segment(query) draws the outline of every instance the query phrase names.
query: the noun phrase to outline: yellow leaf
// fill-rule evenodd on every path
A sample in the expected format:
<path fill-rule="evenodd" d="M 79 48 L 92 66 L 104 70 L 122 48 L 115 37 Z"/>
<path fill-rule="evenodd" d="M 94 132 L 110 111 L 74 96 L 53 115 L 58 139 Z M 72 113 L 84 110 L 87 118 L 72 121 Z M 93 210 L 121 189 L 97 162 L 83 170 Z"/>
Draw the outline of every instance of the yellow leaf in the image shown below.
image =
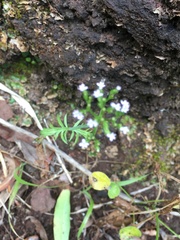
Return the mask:
<path fill-rule="evenodd" d="M 108 189 L 111 183 L 111 181 L 109 177 L 104 173 L 103 172 L 95 171 L 97 172 L 93 172 L 89 177 L 89 179 L 90 185 L 91 185 L 93 189 L 101 191 L 102 190 Z"/>

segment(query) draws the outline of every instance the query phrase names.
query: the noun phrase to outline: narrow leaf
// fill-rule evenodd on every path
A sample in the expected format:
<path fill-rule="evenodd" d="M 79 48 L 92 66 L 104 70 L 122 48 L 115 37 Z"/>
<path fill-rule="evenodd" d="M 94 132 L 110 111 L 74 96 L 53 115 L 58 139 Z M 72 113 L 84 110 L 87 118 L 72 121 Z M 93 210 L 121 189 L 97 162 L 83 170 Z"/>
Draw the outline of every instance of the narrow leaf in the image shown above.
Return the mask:
<path fill-rule="evenodd" d="M 67 117 L 67 113 L 64 117 L 64 124 L 66 128 L 68 128 Z"/>
<path fill-rule="evenodd" d="M 58 123 L 63 129 L 65 127 L 63 123 L 60 118 L 61 114 L 60 113 L 60 117 L 58 114 L 57 119 Z"/>
<path fill-rule="evenodd" d="M 117 185 L 121 187 L 124 186 L 129 185 L 133 183 L 141 180 L 146 177 L 148 176 L 146 175 L 144 175 L 139 177 L 133 178 L 131 178 L 127 180 L 123 181 L 116 182 L 116 184 L 119 184 Z"/>
<path fill-rule="evenodd" d="M 55 205 L 54 220 L 54 240 L 69 240 L 70 226 L 70 190 L 68 189 L 64 190 L 63 189 L 57 200 L 56 207 Z"/>
<path fill-rule="evenodd" d="M 92 213 L 94 204 L 93 200 L 91 196 L 87 191 L 83 191 L 83 192 L 90 200 L 89 208 L 88 209 L 84 218 L 78 231 L 77 237 L 78 239 L 79 240 L 84 228 L 85 228 L 88 221 Z"/>

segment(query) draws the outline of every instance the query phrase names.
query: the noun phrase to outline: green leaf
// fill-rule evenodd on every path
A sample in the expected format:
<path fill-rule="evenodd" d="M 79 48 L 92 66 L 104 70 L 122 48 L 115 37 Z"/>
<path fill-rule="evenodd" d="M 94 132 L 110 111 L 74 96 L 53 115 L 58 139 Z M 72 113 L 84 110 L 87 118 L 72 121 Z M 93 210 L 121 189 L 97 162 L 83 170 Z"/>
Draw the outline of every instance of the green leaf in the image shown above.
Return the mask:
<path fill-rule="evenodd" d="M 64 124 L 66 128 L 68 128 L 67 117 L 67 113 L 64 117 Z"/>
<path fill-rule="evenodd" d="M 112 182 L 108 190 L 108 195 L 110 199 L 113 199 L 117 197 L 120 193 L 120 189 L 118 185 L 117 186 L 116 182 Z"/>
<path fill-rule="evenodd" d="M 127 180 L 123 181 L 116 182 L 118 185 L 120 187 L 132 184 L 133 183 L 141 180 L 146 177 L 148 176 L 146 175 L 144 175 L 139 177 L 133 178 L 131 178 Z"/>
<path fill-rule="evenodd" d="M 73 127 L 75 127 L 79 125 L 82 120 L 80 120 L 76 122 Z"/>
<path fill-rule="evenodd" d="M 89 94 L 87 90 L 83 91 L 83 97 L 86 102 L 88 102 L 89 98 Z"/>
<path fill-rule="evenodd" d="M 76 145 L 79 139 L 79 135 L 80 134 L 76 133 L 75 142 L 74 140 L 74 145 Z"/>
<path fill-rule="evenodd" d="M 125 227 L 121 229 L 120 228 L 119 235 L 121 240 L 131 240 L 135 239 L 138 240 L 141 236 L 142 234 L 140 230 L 136 227 L 132 226 L 127 226 L 129 227 Z"/>
<path fill-rule="evenodd" d="M 108 121 L 104 121 L 103 124 L 103 130 L 106 136 L 108 133 L 110 133 L 109 129 L 109 125 Z"/>
<path fill-rule="evenodd" d="M 65 132 L 61 132 L 60 136 L 61 136 L 62 141 L 67 144 L 67 139 L 65 137 L 66 132 L 65 134 Z"/>
<path fill-rule="evenodd" d="M 88 209 L 84 218 L 78 231 L 77 238 L 79 240 L 84 228 L 85 228 L 89 219 L 91 215 L 93 210 L 94 202 L 90 194 L 85 190 L 83 192 L 90 200 L 89 208 Z"/>
<path fill-rule="evenodd" d="M 47 136 L 51 136 L 57 133 L 57 129 L 56 128 L 50 129 L 52 128 L 44 128 L 44 129 L 40 131 L 40 134 L 45 137 Z"/>
<path fill-rule="evenodd" d="M 53 227 L 54 235 L 54 240 L 69 240 L 70 226 L 70 190 L 68 189 L 64 190 L 63 189 L 57 200 L 54 213 L 54 229 Z"/>
<path fill-rule="evenodd" d="M 73 131 L 70 136 L 69 141 L 70 143 L 74 137 L 75 133 L 74 131 Z"/>
<path fill-rule="evenodd" d="M 60 118 L 61 114 L 60 112 L 60 117 L 58 114 L 57 116 L 57 120 L 59 125 L 63 128 L 65 128 L 65 127 L 63 123 Z"/>

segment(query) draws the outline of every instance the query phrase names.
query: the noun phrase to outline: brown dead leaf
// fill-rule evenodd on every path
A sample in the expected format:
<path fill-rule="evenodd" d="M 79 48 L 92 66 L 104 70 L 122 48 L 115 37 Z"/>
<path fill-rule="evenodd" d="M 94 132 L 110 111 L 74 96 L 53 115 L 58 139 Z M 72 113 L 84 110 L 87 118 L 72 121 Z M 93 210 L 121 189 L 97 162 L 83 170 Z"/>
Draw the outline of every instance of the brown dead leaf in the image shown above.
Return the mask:
<path fill-rule="evenodd" d="M 0 114 L 0 118 L 5 119 L 3 120 L 7 120 L 10 119 L 13 115 L 12 109 L 11 109 L 10 105 L 8 105 L 6 101 L 1 97 L 0 98 L 0 110 L 1 108 Z"/>
<path fill-rule="evenodd" d="M 35 226 L 36 230 L 39 235 L 41 240 L 48 240 L 46 232 L 43 226 L 40 221 L 35 218 L 31 216 L 29 216 L 25 219 L 28 220 L 30 220 Z"/>
<path fill-rule="evenodd" d="M 6 189 L 11 186 L 12 182 L 14 182 L 14 171 L 19 165 L 20 164 L 18 159 L 15 157 L 11 157 L 8 153 L 1 151 L 3 159 L 6 165 L 7 171 L 7 176 L 4 176 L 3 171 L 1 165 L 0 166 L 0 191 L 2 191 Z"/>
<path fill-rule="evenodd" d="M 10 191 L 12 187 L 14 180 L 14 170 L 18 167 L 20 163 L 18 159 L 16 157 L 12 157 L 7 153 L 3 151 L 2 150 L 0 155 L 1 161 L 1 163 L 5 164 L 6 166 L 5 165 L 6 171 L 5 169 L 6 173 L 4 176 L 4 172 L 3 167 L 0 163 L 0 208 L 2 207 L 9 198 L 10 194 Z"/>
<path fill-rule="evenodd" d="M 54 154 L 50 149 L 44 147 L 42 146 L 44 145 L 40 144 L 36 146 L 36 151 L 37 153 L 39 166 L 40 166 L 45 169 L 47 170 L 49 169 L 49 165 L 51 161 Z"/>
<path fill-rule="evenodd" d="M 16 143 L 23 154 L 24 157 L 26 161 L 30 164 L 35 166 L 39 164 L 35 163 L 37 162 L 37 157 L 36 148 L 30 144 L 22 141 L 21 140 L 17 140 Z"/>
<path fill-rule="evenodd" d="M 131 212 L 138 212 L 141 210 L 136 207 L 132 205 L 132 203 L 126 201 L 120 197 L 118 197 L 114 199 L 114 205 L 118 207 L 119 208 L 120 208 L 126 212 L 126 214 L 130 213 Z"/>
<path fill-rule="evenodd" d="M 49 170 L 49 163 L 51 159 L 53 156 L 53 152 L 50 150 L 46 148 L 45 150 L 41 144 L 40 144 L 36 146 L 35 147 L 32 143 L 30 144 L 20 140 L 17 140 L 16 143 L 23 154 L 24 157 L 26 161 L 32 165 L 33 165 L 46 170 Z"/>
<path fill-rule="evenodd" d="M 55 204 L 55 200 L 51 197 L 50 190 L 51 189 L 43 188 L 38 188 L 34 190 L 31 196 L 31 200 L 30 202 L 33 209 L 33 210 L 38 211 L 42 213 L 48 212 L 53 208 Z"/>
<path fill-rule="evenodd" d="M 169 213 L 173 208 L 175 208 L 179 209 L 180 207 L 180 195 L 176 197 L 169 201 L 167 201 L 167 202 L 163 208 L 161 208 L 160 213 L 160 214 L 164 215 Z"/>
<path fill-rule="evenodd" d="M 97 226 L 101 227 L 111 225 L 109 226 L 119 227 L 117 228 L 121 227 L 122 224 L 130 224 L 132 222 L 132 218 L 125 216 L 126 215 L 122 212 L 118 210 L 114 210 L 114 211 L 103 217 L 98 219 L 96 223 L 97 225 Z"/>

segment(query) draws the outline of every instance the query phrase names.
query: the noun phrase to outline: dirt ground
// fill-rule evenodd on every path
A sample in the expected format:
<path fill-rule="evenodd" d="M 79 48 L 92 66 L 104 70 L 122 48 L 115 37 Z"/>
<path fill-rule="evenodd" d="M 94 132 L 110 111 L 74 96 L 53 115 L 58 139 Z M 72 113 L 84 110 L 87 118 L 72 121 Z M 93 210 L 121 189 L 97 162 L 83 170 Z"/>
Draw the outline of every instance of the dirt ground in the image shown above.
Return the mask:
<path fill-rule="evenodd" d="M 160 194 L 159 199 L 167 200 L 172 203 L 175 199 L 179 199 L 178 195 L 180 188 L 179 180 L 180 174 L 180 147 L 179 130 L 178 125 L 168 125 L 168 133 L 163 137 L 155 128 L 155 123 L 151 120 L 137 118 L 133 120 L 132 124 L 136 126 L 135 132 L 129 136 L 119 134 L 117 140 L 111 143 L 105 137 L 101 137 L 101 150 L 97 157 L 90 157 L 87 151 L 83 151 L 77 146 L 73 148 L 65 144 L 59 139 L 57 143 L 60 149 L 75 159 L 82 165 L 92 171 L 101 171 L 105 173 L 110 177 L 114 175 L 121 180 L 126 180 L 134 176 L 141 176 L 145 174 L 150 174 L 143 182 L 139 182 L 125 187 L 125 190 L 130 193 L 152 185 L 149 189 L 135 196 L 135 198 L 143 200 L 154 200 Z M 12 227 L 8 219 L 7 213 L 2 206 L 1 209 L 0 240 L 20 239 L 13 231 L 14 230 L 22 239 L 45 240 L 53 240 L 53 216 L 54 206 L 60 191 L 68 186 L 71 191 L 71 213 L 71 226 L 70 239 L 75 240 L 80 225 L 86 212 L 78 213 L 80 209 L 87 208 L 87 203 L 85 197 L 81 192 L 82 189 L 88 186 L 88 179 L 83 173 L 66 162 L 66 166 L 72 177 L 73 183 L 69 184 L 65 175 L 60 173 L 61 167 L 57 162 L 56 158 L 49 153 L 49 159 L 44 160 L 43 150 L 35 145 L 31 142 L 32 148 L 28 148 L 31 156 L 35 150 L 37 150 L 39 159 L 36 158 L 34 164 L 30 163 L 30 158 L 24 155 L 27 151 L 27 147 L 26 143 L 30 144 L 30 141 L 6 130 L 6 135 L 2 130 L 3 128 L 1 124 L 0 139 L 0 149 L 7 152 L 11 156 L 18 156 L 27 163 L 24 168 L 23 175 L 23 179 L 31 183 L 40 184 L 46 182 L 48 186 L 59 186 L 56 188 L 39 188 L 32 186 L 22 185 L 16 198 L 12 205 L 10 210 Z M 13 84 L 7 70 L 3 70 L 1 82 L 6 84 L 19 94 L 23 96 L 32 106 L 36 112 L 41 122 L 44 117 L 53 123 L 56 123 L 56 116 L 60 111 L 71 113 L 70 104 L 72 101 L 72 95 L 67 96 L 62 86 L 57 93 L 63 95 L 58 98 L 55 86 L 57 82 L 53 81 L 47 83 L 43 71 L 40 73 L 39 69 L 35 67 L 28 75 L 27 79 L 20 79 L 18 87 Z M 112 204 L 106 204 L 110 201 L 107 195 L 107 191 L 99 191 L 91 190 L 90 192 L 94 200 L 95 204 L 103 204 L 98 209 L 94 209 L 91 217 L 81 237 L 84 240 L 109 239 L 119 240 L 118 230 L 124 225 L 128 225 L 132 223 L 132 219 L 128 213 L 132 211 L 132 206 L 135 206 L 144 211 L 146 209 L 141 205 L 125 202 L 120 198 L 115 199 Z M 39 135 L 39 131 L 36 125 L 32 120 L 21 108 L 17 103 L 11 100 L 10 95 L 0 90 L 1 95 L 5 100 L 5 105 L 1 105 L 1 109 L 5 109 L 5 112 L 1 111 L 0 117 L 6 120 L 9 119 L 14 124 L 34 134 Z M 170 207 L 160 214 L 160 218 L 171 228 L 178 234 L 180 234 L 179 216 L 174 216 L 170 212 L 177 212 Z M 156 225 L 154 217 L 143 225 L 141 229 L 144 234 L 142 239 L 155 239 L 155 233 Z M 158 239 L 170 239 L 172 234 L 163 227 L 159 227 L 165 234 Z M 140 214 L 135 217 L 137 222 L 142 222 L 150 216 L 149 214 L 142 215 Z M 22 148 L 20 149 L 17 144 L 17 140 L 21 140 Z M 154 208 L 153 204 L 148 203 L 145 207 Z M 120 209 L 124 209 L 124 214 L 122 218 L 122 213 Z M 62 101 L 62 96 L 68 98 Z M 77 101 L 77 104 L 81 105 L 81 101 Z M 157 205 L 162 207 L 165 203 Z M 8 200 L 5 205 L 8 207 Z M 4 82 L 4 78 L 9 79 Z M 39 78 L 39 82 L 34 80 Z M 116 201 L 120 201 L 118 206 Z M 74 120 L 70 117 L 70 121 Z"/>
<path fill-rule="evenodd" d="M 79 107 L 85 106 L 76 87 L 82 83 L 87 84 L 91 92 L 95 89 L 96 85 L 102 78 L 106 79 L 107 87 L 106 92 L 119 85 L 123 88 L 115 100 L 126 99 L 130 102 L 130 120 L 127 127 L 133 127 L 134 131 L 129 135 L 124 135 L 117 131 L 117 141 L 110 142 L 102 135 L 98 136 L 101 142 L 101 152 L 95 157 L 90 157 L 91 145 L 86 152 L 82 150 L 77 146 L 65 145 L 59 138 L 56 143 L 60 149 L 79 163 L 84 168 L 90 171 L 101 171 L 105 173 L 112 179 L 127 180 L 133 177 L 148 175 L 145 180 L 124 187 L 125 191 L 133 197 L 129 201 L 122 196 L 110 201 L 107 195 L 107 191 L 96 191 L 91 189 L 90 193 L 95 203 L 95 208 L 81 236 L 80 240 L 119 240 L 119 229 L 135 222 L 141 224 L 142 240 L 156 239 L 156 223 L 153 213 L 138 214 L 132 217 L 131 213 L 135 211 L 159 210 L 159 217 L 167 226 L 180 235 L 180 214 L 178 209 L 173 207 L 180 205 L 180 132 L 179 119 L 180 99 L 179 82 L 180 34 L 179 15 L 180 9 L 178 1 L 150 1 L 146 0 L 132 1 L 104 0 L 100 1 L 78 0 L 36 0 L 30 1 L 4 0 L 0 5 L 0 73 L 0 82 L 17 93 L 29 102 L 35 111 L 41 124 L 45 127 L 44 117 L 48 123 L 57 124 L 56 117 L 61 111 L 64 116 L 67 112 L 70 125 L 74 120 L 72 116 L 72 105 Z M 0 154 L 0 240 L 53 240 L 53 214 L 56 201 L 62 189 L 69 188 L 71 193 L 71 223 L 70 240 L 75 239 L 88 207 L 88 200 L 81 191 L 89 185 L 88 177 L 65 160 L 65 165 L 74 183 L 70 184 L 59 163 L 53 151 L 44 146 L 41 139 L 35 139 L 31 134 L 40 135 L 37 124 L 9 94 L 0 89 Z M 8 205 L 11 199 L 11 190 L 14 184 L 14 171 L 21 163 L 25 163 L 22 174 L 22 182 L 19 190 L 9 209 Z M 167 228 L 161 225 L 159 239 L 164 240 L 175 239 Z M 2 121 L 7 121 L 16 126 L 27 131 L 26 134 L 10 128 Z M 3 160 L 7 165 L 8 174 L 5 179 L 5 170 L 3 166 Z M 141 200 L 146 204 L 138 204 L 135 200 Z M 42 184 L 49 188 L 37 187 Z M 156 204 L 153 200 L 162 200 Z M 18 174 L 22 173 L 19 168 Z"/>

